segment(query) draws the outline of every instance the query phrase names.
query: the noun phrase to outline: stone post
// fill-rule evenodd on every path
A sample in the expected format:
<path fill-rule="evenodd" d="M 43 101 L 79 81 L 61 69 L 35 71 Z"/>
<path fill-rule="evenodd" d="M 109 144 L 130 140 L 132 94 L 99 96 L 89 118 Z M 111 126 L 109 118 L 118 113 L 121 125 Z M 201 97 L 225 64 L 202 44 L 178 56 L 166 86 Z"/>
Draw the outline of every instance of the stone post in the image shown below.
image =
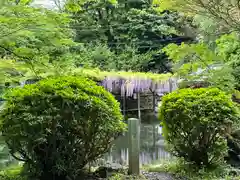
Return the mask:
<path fill-rule="evenodd" d="M 139 175 L 140 173 L 140 164 L 139 160 L 140 148 L 140 126 L 139 119 L 134 118 L 130 118 L 129 120 L 128 118 L 128 139 L 129 157 L 129 174 Z"/>

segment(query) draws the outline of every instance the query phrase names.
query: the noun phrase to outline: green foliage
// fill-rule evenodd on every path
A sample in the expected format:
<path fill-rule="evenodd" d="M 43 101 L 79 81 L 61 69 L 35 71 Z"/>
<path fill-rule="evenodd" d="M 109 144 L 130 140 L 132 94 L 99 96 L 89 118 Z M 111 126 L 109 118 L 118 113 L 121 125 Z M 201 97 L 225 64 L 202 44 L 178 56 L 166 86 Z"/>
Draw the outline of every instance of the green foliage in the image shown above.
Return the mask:
<path fill-rule="evenodd" d="M 3 174 L 5 175 L 0 175 L 1 180 L 27 180 L 27 177 L 24 177 L 20 175 L 16 175 L 12 176 L 11 174 L 10 176 L 7 174 Z"/>
<path fill-rule="evenodd" d="M 215 41 L 222 35 L 222 31 L 220 27 L 219 29 L 218 23 L 214 18 L 210 18 L 212 17 L 207 18 L 203 15 L 196 14 L 192 19 L 193 19 L 193 26 L 195 26 L 195 31 L 197 31 L 197 36 L 199 40 L 209 45 L 209 47 L 214 49 L 216 45 Z"/>
<path fill-rule="evenodd" d="M 223 157 L 226 155 L 227 147 L 225 136 L 228 132 L 228 128 L 231 128 L 232 124 L 236 122 L 239 123 L 239 110 L 231 100 L 231 97 L 226 95 L 226 94 L 218 89 L 212 88 L 201 88 L 197 89 L 183 89 L 169 94 L 163 97 L 162 104 L 160 108 L 160 112 L 159 117 L 161 121 L 165 138 L 169 146 L 171 152 L 178 157 L 182 157 L 187 161 L 192 163 L 200 167 L 207 167 L 223 161 Z"/>
<path fill-rule="evenodd" d="M 117 174 L 113 174 L 115 175 L 109 177 L 108 179 L 111 180 L 127 180 L 125 179 L 130 180 L 146 180 L 146 178 L 145 177 L 140 175 L 140 176 L 131 175 L 127 175 L 118 173 Z"/>
<path fill-rule="evenodd" d="M 142 53 L 152 49 L 154 50 L 162 48 L 168 42 L 164 42 L 175 36 L 181 33 L 177 29 L 180 27 L 176 23 L 179 17 L 177 13 L 165 13 L 161 14 L 150 8 L 139 9 L 131 8 L 126 13 L 123 9 L 121 12 L 120 19 L 118 23 L 113 25 L 113 29 L 115 34 L 114 43 L 119 43 L 121 48 L 127 45 L 131 45 L 136 48 Z"/>
<path fill-rule="evenodd" d="M 18 161 L 17 161 L 11 156 L 9 152 L 9 147 L 8 149 L 6 142 L 5 144 L 4 137 L 3 139 L 1 132 L 0 135 L 0 169 L 4 169 L 5 168 L 13 165 L 18 163 Z M 0 100 L 0 112 L 2 108 L 2 104 L 3 104 Z"/>
<path fill-rule="evenodd" d="M 197 15 L 201 15 L 205 17 L 207 19 L 209 18 L 214 20 L 217 24 L 221 32 L 238 31 L 239 33 L 239 14 L 240 10 L 239 5 L 240 1 L 238 0 L 234 0 L 230 1 L 226 0 L 190 0 L 192 1 L 186 0 L 153 0 L 153 4 L 157 5 L 157 9 L 160 11 L 166 10 L 173 10 L 181 12 L 192 16 Z"/>
<path fill-rule="evenodd" d="M 22 175 L 22 166 L 20 165 L 15 166 L 17 165 L 13 166 L 11 166 L 7 168 L 0 171 L 0 179 L 3 180 L 27 180 L 27 178 L 26 177 Z"/>
<path fill-rule="evenodd" d="M 114 57 L 109 65 L 117 70 L 139 70 L 143 71 L 153 69 L 160 72 L 170 72 L 166 67 L 168 63 L 166 57 L 162 57 L 158 58 L 149 56 L 154 55 L 162 54 L 158 51 L 170 42 L 175 42 L 170 38 L 178 37 L 181 24 L 182 23 L 178 23 L 179 15 L 176 13 L 168 12 L 160 13 L 154 10 L 151 6 L 151 1 L 121 1 L 119 0 L 117 4 L 109 1 L 102 0 L 94 1 L 76 1 L 68 0 L 66 4 L 66 11 L 72 14 L 72 27 L 76 32 L 75 40 L 78 42 L 84 43 L 88 45 L 90 43 L 94 50 L 96 43 L 98 49 L 98 44 L 100 41 L 101 46 L 105 45 L 110 48 Z M 143 59 L 138 61 L 135 59 Z"/>
<path fill-rule="evenodd" d="M 221 62 L 215 54 L 215 53 L 210 50 L 207 45 L 202 43 L 196 44 L 188 44 L 182 43 L 181 45 L 171 44 L 164 48 L 163 51 L 168 55 L 170 59 L 172 59 L 175 64 L 175 69 L 177 69 L 178 73 L 183 76 L 188 75 L 195 72 L 200 68 L 205 69 L 203 68 L 207 68 L 210 65 L 217 62 L 219 63 Z"/>
<path fill-rule="evenodd" d="M 219 164 L 219 166 L 215 169 L 202 169 L 200 170 L 196 168 L 191 164 L 187 163 L 182 159 L 174 159 L 170 160 L 157 162 L 156 163 L 145 166 L 144 169 L 148 170 L 150 172 L 161 172 L 173 174 L 175 177 L 175 179 L 179 179 L 200 180 L 220 180 L 218 179 L 227 180 L 239 180 L 240 177 L 237 169 L 232 168 L 229 166 L 225 164 Z"/>
<path fill-rule="evenodd" d="M 141 1 L 141 3 L 134 1 L 123 2 L 121 1 L 74 1 L 70 0 L 66 2 L 64 11 L 59 12 L 33 6 L 31 1 L 14 1 L 6 0 L 1 4 L 0 19 L 0 86 L 7 82 L 18 83 L 30 79 L 39 79 L 54 75 L 58 75 L 67 74 L 77 67 L 84 65 L 91 68 L 97 68 L 104 70 L 146 71 L 153 70 L 159 72 L 170 72 L 167 58 L 158 50 L 170 42 L 172 37 L 178 37 L 181 27 L 181 23 L 177 23 L 180 16 L 176 13 L 168 12 L 160 13 L 154 10 L 151 6 L 151 1 Z"/>
<path fill-rule="evenodd" d="M 12 157 L 11 156 L 9 152 L 9 147 L 8 149 L 7 145 L 3 139 L 2 135 L 1 137 L 0 135 L 0 169 L 2 169 L 6 167 L 10 166 L 14 164 L 16 164 L 19 162 L 17 161 Z"/>
<path fill-rule="evenodd" d="M 228 35 L 224 35 L 217 39 L 213 50 L 208 45 L 204 43 L 192 44 L 188 45 L 186 44 L 182 44 L 178 46 L 174 44 L 169 45 L 162 50 L 174 61 L 175 72 L 180 75 L 180 76 L 189 80 L 200 80 L 208 82 L 212 86 L 217 87 L 225 91 L 232 92 L 233 88 L 239 89 L 239 82 L 240 84 L 239 75 L 240 74 L 239 67 L 240 62 L 239 57 L 239 53 L 240 41 L 238 36 L 234 33 Z M 200 69 L 201 73 L 198 73 Z"/>
<path fill-rule="evenodd" d="M 214 86 L 219 87 L 224 90 L 233 91 L 232 87 L 239 89 L 239 68 L 239 58 L 238 52 L 239 42 L 239 37 L 234 33 L 230 34 L 231 32 L 235 32 L 239 33 L 239 17 L 237 16 L 240 10 L 238 5 L 240 0 L 227 1 L 223 0 L 208 0 L 204 1 L 194 0 L 189 1 L 181 0 L 154 0 L 153 3 L 159 11 L 168 10 L 175 10 L 185 14 L 188 18 L 192 18 L 195 31 L 197 33 L 197 37 L 198 44 L 191 45 L 175 46 L 169 46 L 169 49 L 165 47 L 165 52 L 176 61 L 180 63 L 180 72 L 184 73 L 201 68 L 207 69 L 208 66 L 216 63 L 221 65 L 224 69 L 224 73 L 218 72 L 212 72 L 210 75 L 214 75 L 207 81 Z M 222 77 L 224 85 L 218 82 Z M 190 59 L 192 63 L 185 62 L 186 59 Z M 203 54 L 198 54 L 199 50 L 203 52 Z M 204 77 L 209 76 L 208 73 L 203 75 Z M 194 50 L 194 55 L 192 54 L 192 50 Z M 204 61 L 205 65 L 201 66 Z M 209 57 L 209 53 L 213 55 Z M 202 44 L 205 48 L 203 50 Z"/>
<path fill-rule="evenodd" d="M 97 81 L 102 80 L 107 77 L 112 78 L 121 78 L 126 80 L 130 80 L 135 78 L 144 79 L 149 79 L 153 81 L 164 81 L 168 80 L 171 76 L 171 74 L 170 73 L 166 74 L 161 74 L 153 73 L 147 72 L 149 73 L 139 72 L 134 72 L 128 71 L 130 72 L 122 71 L 101 71 L 98 69 L 87 69 L 83 68 L 81 69 L 75 69 L 75 71 L 73 71 L 74 75 L 80 75 Z"/>
<path fill-rule="evenodd" d="M 216 41 L 217 45 L 216 53 L 224 59 L 225 63 L 231 67 L 232 67 L 233 71 L 232 73 L 236 81 L 236 89 L 240 90 L 240 57 L 239 59 L 240 51 L 240 40 L 238 35 L 234 33 L 228 35 L 224 35 Z"/>
<path fill-rule="evenodd" d="M 227 163 L 234 167 L 235 167 L 239 168 L 240 166 L 240 162 L 239 158 L 240 152 L 240 130 L 238 129 L 236 129 L 231 132 L 227 138 L 228 150 L 228 156 L 226 157 Z M 238 125 L 239 127 L 239 124 Z"/>
<path fill-rule="evenodd" d="M 88 42 L 107 41 L 108 45 L 116 47 L 115 43 L 119 43 L 122 44 L 122 47 L 131 43 L 138 45 L 143 45 L 149 43 L 148 45 L 153 45 L 152 41 L 157 40 L 164 37 L 164 35 L 172 35 L 178 33 L 174 26 L 179 27 L 175 23 L 178 17 L 177 14 L 171 13 L 164 13 L 162 14 L 157 12 L 148 5 L 141 7 L 134 7 L 126 3 L 131 2 L 129 1 L 124 2 L 118 1 L 118 4 L 103 0 L 93 1 L 76 1 L 68 0 L 66 4 L 66 9 L 68 12 L 72 12 L 72 10 L 69 5 L 76 7 L 77 11 L 73 11 L 73 18 L 74 21 L 73 26 L 77 31 L 77 41 Z M 154 42 L 158 44 L 160 43 Z"/>
<path fill-rule="evenodd" d="M 169 57 L 173 62 L 174 72 L 178 74 L 182 78 L 186 80 L 191 81 L 198 83 L 198 81 L 203 81 L 211 87 L 217 87 L 226 92 L 232 93 L 237 84 L 237 76 L 233 74 L 236 73 L 236 69 L 227 62 L 224 58 L 223 53 L 219 53 L 220 43 L 215 50 L 211 50 L 208 45 L 204 43 L 192 44 L 186 44 L 182 43 L 180 46 L 173 44 L 166 46 L 163 50 Z"/>
<path fill-rule="evenodd" d="M 19 1 L 20 3 L 7 0 L 0 8 L 0 26 L 1 30 L 0 35 L 0 66 L 1 70 L 0 79 L 0 84 L 10 81 L 9 77 L 13 78 L 17 78 L 16 81 L 25 80 L 30 77 L 36 77 L 40 76 L 47 71 L 53 74 L 58 74 L 65 71 L 69 66 L 73 65 L 72 53 L 69 51 L 77 44 L 72 41 L 73 32 L 69 28 L 70 20 L 66 14 L 54 12 L 46 9 L 30 6 L 24 1 Z M 20 66 L 22 69 L 16 71 L 16 66 Z M 8 68 L 2 67 L 8 63 Z"/>
<path fill-rule="evenodd" d="M 108 71 L 115 70 L 122 70 L 129 71 L 129 70 L 137 72 L 137 71 L 141 71 L 143 70 L 143 66 L 147 64 L 152 57 L 153 52 L 146 53 L 142 54 L 140 54 L 133 48 L 127 48 L 122 52 L 117 54 L 108 48 L 108 47 L 101 44 L 92 46 L 92 44 L 81 49 L 77 55 L 75 57 L 75 62 L 77 66 L 79 65 L 90 68 L 98 68 L 102 70 Z"/>
<path fill-rule="evenodd" d="M 2 133 L 10 149 L 13 156 L 18 159 L 26 162 L 25 166 L 29 172 L 36 173 L 35 176 L 39 176 L 42 179 L 64 178 L 69 177 L 73 179 L 77 178 L 82 168 L 88 163 L 95 160 L 108 151 L 114 138 L 125 129 L 125 125 L 122 121 L 123 118 L 120 112 L 119 104 L 110 93 L 109 93 L 102 87 L 98 86 L 91 80 L 80 77 L 74 77 L 68 76 L 66 77 L 58 77 L 46 79 L 32 85 L 27 85 L 22 88 L 16 88 L 11 91 L 5 96 L 7 101 L 1 114 L 2 124 Z"/>

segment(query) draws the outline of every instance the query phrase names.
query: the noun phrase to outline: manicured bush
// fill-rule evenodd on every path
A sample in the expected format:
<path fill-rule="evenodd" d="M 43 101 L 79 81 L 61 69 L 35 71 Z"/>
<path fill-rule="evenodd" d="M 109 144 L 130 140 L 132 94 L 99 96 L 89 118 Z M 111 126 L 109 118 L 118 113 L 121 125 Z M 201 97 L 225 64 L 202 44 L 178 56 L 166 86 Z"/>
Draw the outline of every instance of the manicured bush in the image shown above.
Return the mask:
<path fill-rule="evenodd" d="M 222 161 L 227 151 L 227 145 L 225 135 L 231 131 L 231 126 L 239 120 L 239 113 L 235 105 L 231 100 L 231 97 L 227 95 L 219 89 L 211 88 L 200 88 L 198 89 L 182 89 L 169 94 L 163 97 L 162 104 L 160 108 L 160 112 L 159 117 L 163 126 L 163 133 L 169 145 L 169 149 L 175 156 L 182 157 L 187 161 L 193 163 L 199 167 L 205 166 L 209 166 Z"/>
<path fill-rule="evenodd" d="M 119 104 L 110 93 L 106 91 L 103 87 L 97 86 L 95 82 L 82 77 L 57 77 L 43 80 L 31 85 L 27 85 L 22 88 L 18 88 L 14 89 L 6 95 L 7 102 L 1 114 L 2 124 L 2 133 L 13 155 L 18 159 L 25 161 L 25 168 L 33 174 L 43 180 L 52 179 L 64 180 L 68 177 L 72 179 L 76 178 L 87 163 L 95 160 L 108 151 L 114 138 L 125 129 L 125 125 L 122 120 L 123 118 L 121 114 Z"/>

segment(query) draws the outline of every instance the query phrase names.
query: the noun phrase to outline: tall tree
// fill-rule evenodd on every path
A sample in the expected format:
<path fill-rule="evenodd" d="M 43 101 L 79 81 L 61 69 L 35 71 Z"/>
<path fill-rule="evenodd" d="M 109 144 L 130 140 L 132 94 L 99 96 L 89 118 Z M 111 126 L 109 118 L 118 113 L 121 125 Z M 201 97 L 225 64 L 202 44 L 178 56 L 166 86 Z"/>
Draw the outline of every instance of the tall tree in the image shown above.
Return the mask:
<path fill-rule="evenodd" d="M 212 70 L 211 74 L 203 75 L 213 77 L 213 80 L 217 80 L 221 79 L 221 87 L 232 85 L 235 89 L 240 90 L 239 85 L 239 77 L 240 73 L 239 69 L 240 61 L 238 57 L 239 53 L 239 43 L 240 23 L 239 19 L 240 15 L 240 0 L 234 0 L 230 1 L 222 0 L 193 0 L 189 1 L 185 0 L 153 0 L 156 7 L 160 12 L 166 10 L 173 10 L 184 13 L 187 17 L 192 17 L 196 26 L 196 30 L 198 33 L 199 44 L 185 45 L 178 46 L 172 45 L 165 48 L 166 53 L 179 64 L 180 61 L 181 66 L 185 73 L 202 68 L 207 68 L 217 63 L 221 65 L 220 71 Z M 211 57 L 207 56 L 209 53 L 213 55 Z M 216 57 L 214 61 L 212 61 L 212 57 Z M 198 52 L 203 52 L 200 56 Z M 204 61 L 205 65 L 202 66 Z M 186 61 L 187 59 L 191 61 Z"/>
<path fill-rule="evenodd" d="M 153 4 L 159 5 L 158 7 L 161 11 L 167 9 L 175 10 L 183 12 L 187 14 L 188 15 L 196 15 L 194 14 L 202 15 L 207 18 L 209 17 L 214 19 L 214 20 L 218 22 L 219 29 L 223 32 L 236 31 L 240 31 L 240 0 L 154 0 Z"/>
<path fill-rule="evenodd" d="M 117 54 L 123 53 L 128 47 L 135 48 L 138 53 L 141 54 L 147 53 L 150 51 L 155 51 L 159 50 L 167 44 L 174 42 L 180 43 L 179 42 L 191 40 L 189 37 L 185 37 L 183 33 L 179 31 L 181 28 L 179 21 L 179 14 L 167 12 L 160 13 L 152 8 L 152 1 L 148 0 L 138 1 L 132 0 L 126 1 L 118 0 L 120 1 L 112 0 L 99 0 L 95 1 L 91 0 L 85 1 L 68 0 L 66 6 L 67 11 L 71 13 L 74 21 L 72 28 L 76 30 L 76 41 L 86 43 L 84 44 L 100 42 L 106 44 L 113 51 Z M 165 57 L 155 52 L 155 56 L 149 59 L 149 63 L 146 64 L 140 69 L 145 70 L 159 69 L 160 72 L 169 71 L 168 64 Z"/>
<path fill-rule="evenodd" d="M 14 73 L 14 74 L 21 78 L 29 78 L 29 76 L 38 77 L 44 75 L 47 69 L 51 68 L 52 72 L 58 73 L 66 67 L 66 63 L 69 63 L 70 49 L 77 44 L 71 40 L 73 35 L 69 26 L 69 19 L 66 14 L 54 12 L 49 10 L 30 6 L 31 1 L 22 0 L 17 1 L 5 0 L 0 7 L 0 26 L 1 30 L 0 35 L 0 57 L 1 55 L 0 66 L 2 69 L 7 66 L 15 72 L 16 68 L 22 73 Z M 1 71 L 3 81 L 9 81 L 8 76 L 10 72 L 13 76 L 13 71 Z"/>

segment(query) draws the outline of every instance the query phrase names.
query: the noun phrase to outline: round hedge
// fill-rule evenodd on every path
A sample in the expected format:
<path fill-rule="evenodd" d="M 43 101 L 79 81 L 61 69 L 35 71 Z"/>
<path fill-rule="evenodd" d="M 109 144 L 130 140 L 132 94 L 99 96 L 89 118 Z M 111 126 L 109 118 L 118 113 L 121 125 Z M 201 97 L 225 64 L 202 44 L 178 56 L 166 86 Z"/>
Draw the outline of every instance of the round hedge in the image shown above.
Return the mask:
<path fill-rule="evenodd" d="M 182 157 L 188 162 L 192 162 L 198 166 L 208 166 L 223 160 L 223 157 L 226 155 L 227 149 L 225 134 L 229 132 L 233 123 L 239 122 L 239 114 L 238 109 L 231 100 L 231 97 L 226 95 L 225 93 L 218 89 L 212 88 L 200 88 L 198 89 L 182 89 L 169 94 L 163 97 L 162 104 L 160 108 L 159 118 L 160 118 L 163 128 L 163 132 L 171 151 L 175 156 Z"/>
<path fill-rule="evenodd" d="M 19 154 L 21 157 L 14 157 L 22 159 L 31 170 L 39 173 L 40 179 L 65 179 L 70 176 L 73 180 L 82 168 L 88 163 L 95 160 L 108 151 L 114 138 L 120 133 L 124 131 L 125 127 L 119 105 L 115 98 L 101 86 L 97 86 L 95 82 L 82 77 L 74 77 L 59 77 L 42 80 L 35 84 L 27 85 L 22 88 L 16 88 L 6 95 L 7 100 L 4 109 L 1 113 L 2 125 L 2 133 L 13 155 Z"/>

